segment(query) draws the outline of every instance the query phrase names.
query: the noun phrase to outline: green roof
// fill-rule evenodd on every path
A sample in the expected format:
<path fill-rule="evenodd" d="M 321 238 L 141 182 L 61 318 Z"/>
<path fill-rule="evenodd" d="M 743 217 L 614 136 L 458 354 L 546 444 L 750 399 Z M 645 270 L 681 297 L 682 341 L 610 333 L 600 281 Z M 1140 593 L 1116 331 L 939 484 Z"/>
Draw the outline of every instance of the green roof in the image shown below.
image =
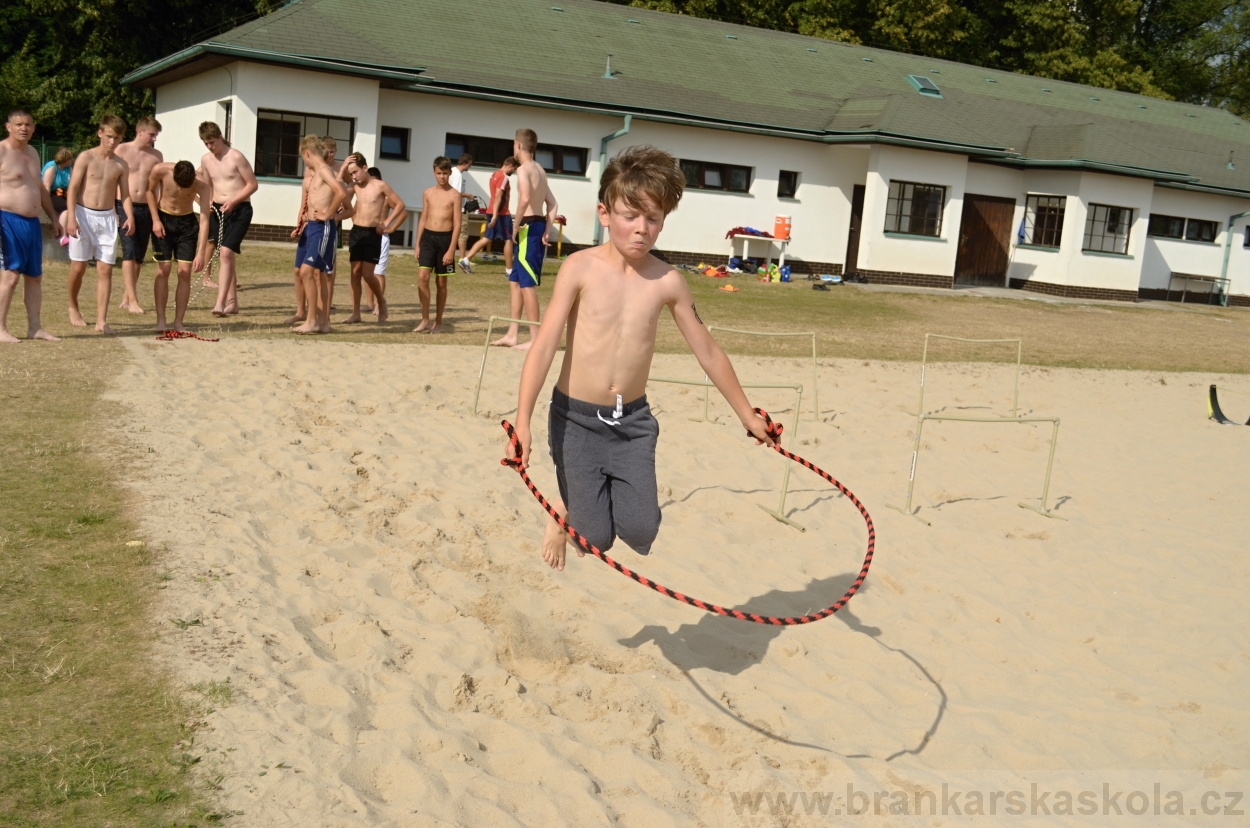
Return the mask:
<path fill-rule="evenodd" d="M 879 142 L 926 147 L 1022 166 L 1086 167 L 1250 196 L 1250 124 L 1226 111 L 831 41 L 588 0 L 296 0 L 277 11 L 132 72 L 122 83 L 154 87 L 239 58 L 377 78 L 384 87 L 497 99 L 772 134 L 825 142 Z M 942 95 L 920 94 L 910 76 L 929 78 Z M 610 54 L 612 75 L 605 78 Z"/>

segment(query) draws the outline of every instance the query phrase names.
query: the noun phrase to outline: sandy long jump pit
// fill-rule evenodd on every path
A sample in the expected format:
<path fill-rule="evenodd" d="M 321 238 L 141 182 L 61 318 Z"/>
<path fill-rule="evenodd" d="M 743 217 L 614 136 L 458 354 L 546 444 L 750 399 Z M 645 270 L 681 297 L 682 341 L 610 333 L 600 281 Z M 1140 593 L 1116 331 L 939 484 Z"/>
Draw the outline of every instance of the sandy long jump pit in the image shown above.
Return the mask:
<path fill-rule="evenodd" d="M 478 416 L 471 413 L 480 349 L 291 341 L 127 342 L 130 363 L 109 394 L 128 407 L 117 431 L 149 461 L 128 473 L 148 540 L 163 551 L 168 580 L 157 616 L 163 661 L 187 684 L 229 681 L 233 697 L 209 715 L 193 746 L 207 779 L 222 775 L 216 803 L 239 826 L 695 826 L 895 824 L 934 801 L 944 825 L 968 815 L 973 798 L 1009 817 L 1012 785 L 1049 785 L 1039 824 L 1074 824 L 1089 814 L 1055 811 L 1063 793 L 1124 789 L 1112 804 L 1130 815 L 1157 781 L 1165 799 L 1147 804 L 1153 825 L 1193 818 L 1168 812 L 1167 792 L 1184 793 L 1187 813 L 1204 784 L 1221 795 L 1247 789 L 1250 678 L 1246 490 L 1250 434 L 1205 419 L 1206 386 L 1248 390 L 1244 377 L 1024 368 L 1020 408 L 1062 419 L 1047 519 L 1016 504 L 1039 496 L 1051 428 L 927 424 L 915 502 L 931 527 L 884 507 L 906 495 L 915 414 L 916 364 L 822 360 L 819 423 L 805 406 L 791 449 L 826 469 L 862 498 L 877 524 L 877 557 L 864 589 L 835 617 L 800 627 L 765 627 L 707 614 L 649 591 L 587 556 L 555 574 L 538 557 L 544 515 L 513 472 L 503 467 L 502 417 L 513 417 L 521 354 L 493 353 Z M 768 614 L 800 615 L 832 603 L 855 577 L 865 551 L 864 521 L 848 501 L 811 473 L 795 468 L 785 508 L 802 534 L 756 507 L 776 508 L 783 459 L 748 440 L 716 395 L 706 423 L 701 390 L 655 383 L 648 392 L 662 428 L 657 463 L 664 525 L 649 558 L 618 545 L 610 554 L 656 581 L 706 600 Z M 949 363 L 929 367 L 926 408 L 983 412 L 1010 406 L 1010 367 Z M 734 358 L 743 382 L 808 382 L 810 359 Z M 544 394 L 535 421 L 535 482 L 553 495 Z M 751 397 L 794 431 L 793 393 L 762 391 Z M 700 377 L 692 356 L 658 356 L 654 375 Z"/>

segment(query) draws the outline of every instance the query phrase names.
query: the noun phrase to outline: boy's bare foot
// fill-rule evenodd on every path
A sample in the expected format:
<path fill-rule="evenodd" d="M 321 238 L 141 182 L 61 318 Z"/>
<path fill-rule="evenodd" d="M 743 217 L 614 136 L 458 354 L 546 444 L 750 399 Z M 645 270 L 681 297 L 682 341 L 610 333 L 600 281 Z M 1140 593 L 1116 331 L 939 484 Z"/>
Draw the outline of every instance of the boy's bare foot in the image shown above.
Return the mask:
<path fill-rule="evenodd" d="M 427 333 L 432 334 L 440 333 L 442 328 L 442 322 L 437 322 L 425 332 Z"/>
<path fill-rule="evenodd" d="M 377 311 L 374 306 L 367 306 L 362 309 L 364 313 L 371 314 L 375 314 L 376 316 Z"/>
<path fill-rule="evenodd" d="M 20 343 L 21 340 L 7 331 L 0 331 L 0 343 L 7 343 L 11 344 Z"/>
<path fill-rule="evenodd" d="M 168 327 L 166 324 L 158 324 L 153 330 L 158 333 L 163 333 L 170 329 Z"/>
<path fill-rule="evenodd" d="M 124 310 L 132 314 L 141 315 L 146 312 L 136 303 L 127 303 L 123 301 L 120 306 Z"/>
<path fill-rule="evenodd" d="M 328 334 L 332 332 L 332 328 L 330 324 L 326 323 L 325 325 L 318 327 L 316 332 L 322 334 Z"/>
<path fill-rule="evenodd" d="M 565 565 L 566 551 L 569 544 L 569 536 L 552 517 L 546 527 L 542 544 L 542 557 L 553 569 L 563 570 Z M 579 547 L 574 547 L 580 557 L 584 557 L 585 553 Z"/>
<path fill-rule="evenodd" d="M 36 340 L 39 340 L 51 342 L 59 342 L 60 338 L 53 335 L 45 330 L 41 328 L 33 332 L 28 332 L 28 338 Z"/>
<path fill-rule="evenodd" d="M 362 319 L 359 313 L 353 313 L 352 315 L 340 321 L 343 324 L 354 324 L 361 323 Z"/>
<path fill-rule="evenodd" d="M 530 340 L 513 346 L 512 347 L 516 350 L 523 352 L 529 350 L 532 344 L 532 340 Z"/>
<path fill-rule="evenodd" d="M 77 327 L 86 327 L 87 323 L 77 308 L 71 307 L 68 312 L 70 324 Z"/>
<path fill-rule="evenodd" d="M 206 275 L 202 278 L 201 287 L 217 288 L 218 284 Z"/>
<path fill-rule="evenodd" d="M 386 322 L 388 317 L 388 307 L 385 300 L 379 300 L 377 312 L 377 320 L 379 324 Z"/>
<path fill-rule="evenodd" d="M 181 324 L 175 324 L 172 328 L 173 331 L 181 333 L 186 331 L 185 325 Z"/>
<path fill-rule="evenodd" d="M 425 333 L 430 326 L 430 322 L 428 319 L 424 319 L 416 328 L 412 329 L 414 333 Z"/>
<path fill-rule="evenodd" d="M 110 327 L 107 323 L 97 323 L 95 326 L 95 330 L 99 333 L 107 335 L 115 335 L 115 330 Z"/>
<path fill-rule="evenodd" d="M 506 335 L 490 343 L 491 346 L 506 347 L 513 347 L 517 345 L 518 340 L 514 337 L 510 337 Z"/>
<path fill-rule="evenodd" d="M 223 317 L 227 314 L 225 311 L 217 307 L 215 307 L 211 310 L 211 314 L 216 317 Z"/>
<path fill-rule="evenodd" d="M 292 326 L 306 321 L 306 315 L 296 314 L 281 323 L 288 326 Z"/>
<path fill-rule="evenodd" d="M 226 306 L 224 313 L 226 315 L 235 315 L 239 314 L 239 306 L 235 303 L 231 303 Z"/>
<path fill-rule="evenodd" d="M 318 332 L 318 328 L 315 322 L 310 320 L 297 327 L 293 327 L 291 331 L 298 334 L 310 334 Z"/>

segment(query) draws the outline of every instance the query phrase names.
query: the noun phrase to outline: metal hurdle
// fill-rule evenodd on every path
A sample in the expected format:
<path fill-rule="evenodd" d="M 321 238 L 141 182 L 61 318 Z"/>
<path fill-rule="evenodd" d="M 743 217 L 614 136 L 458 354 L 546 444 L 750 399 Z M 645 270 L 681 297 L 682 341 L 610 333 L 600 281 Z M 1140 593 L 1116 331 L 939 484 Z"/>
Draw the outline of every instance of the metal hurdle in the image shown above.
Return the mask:
<path fill-rule="evenodd" d="M 749 331 L 713 325 L 708 327 L 709 334 L 718 330 L 742 335 L 768 337 L 810 337 L 812 345 L 813 401 L 813 421 L 819 421 L 818 372 L 816 342 L 816 332 L 808 332 L 778 333 Z M 709 391 L 705 389 L 704 420 L 709 419 Z M 796 409 L 796 422 L 799 413 Z"/>
<path fill-rule="evenodd" d="M 776 519 L 802 532 L 806 532 L 806 528 L 785 516 L 785 504 L 788 492 L 791 462 L 786 460 L 782 481 L 780 501 L 777 510 L 772 510 L 761 504 L 757 504 L 761 509 Z M 792 389 L 796 392 L 795 415 L 791 433 L 792 446 L 797 436 L 797 430 L 800 416 L 803 388 L 802 384 L 768 383 L 742 383 L 742 388 L 767 389 Z M 695 380 L 655 377 L 649 377 L 647 382 L 656 382 L 711 387 L 712 383 L 707 379 Z"/>
<path fill-rule="evenodd" d="M 477 415 L 481 387 L 488 355 L 490 351 L 490 343 L 493 332 L 493 326 L 496 321 L 501 321 L 533 326 L 538 326 L 541 322 L 492 315 L 489 320 L 488 327 L 485 339 L 483 355 L 480 363 L 473 406 L 473 414 Z"/>
<path fill-rule="evenodd" d="M 1056 417 L 1019 417 L 1018 412 L 1018 393 L 1022 348 L 1022 339 L 968 339 L 928 333 L 925 335 L 916 426 L 906 501 L 903 507 L 885 504 L 890 508 L 917 519 L 928 526 L 932 524 L 912 511 L 915 477 L 921 443 L 923 425 L 926 420 L 944 421 L 999 423 L 1013 423 L 1052 422 L 1052 431 L 1048 459 L 1039 507 L 1020 501 L 1018 505 L 1050 518 L 1063 519 L 1046 507 L 1060 420 Z M 924 412 L 924 392 L 928 347 L 931 338 L 970 343 L 1006 343 L 1013 342 L 1017 344 L 1017 358 L 1011 417 L 977 417 L 956 415 L 928 414 Z"/>

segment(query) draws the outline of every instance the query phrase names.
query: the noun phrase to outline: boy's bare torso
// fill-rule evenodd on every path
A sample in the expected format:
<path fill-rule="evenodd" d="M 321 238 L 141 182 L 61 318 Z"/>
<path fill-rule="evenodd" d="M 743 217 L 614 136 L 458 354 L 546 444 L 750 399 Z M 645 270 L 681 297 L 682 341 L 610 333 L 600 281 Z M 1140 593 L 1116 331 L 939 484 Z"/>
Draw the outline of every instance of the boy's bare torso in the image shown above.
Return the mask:
<path fill-rule="evenodd" d="M 238 150 L 231 148 L 219 159 L 211 152 L 205 154 L 202 159 L 202 167 L 213 189 L 213 196 L 217 204 L 224 204 L 232 200 L 245 190 L 247 186 L 243 165 L 247 161 Z"/>
<path fill-rule="evenodd" d="M 41 206 L 39 163 L 37 151 L 27 145 L 20 145 L 10 137 L 0 141 L 0 210 L 30 218 L 37 217 Z"/>
<path fill-rule="evenodd" d="M 335 180 L 334 173 L 330 166 L 326 164 L 315 168 L 312 180 L 308 183 L 307 212 L 308 219 L 316 221 L 322 221 L 332 218 L 329 209 L 334 202 L 338 194 L 331 182 Z"/>
<path fill-rule="evenodd" d="M 546 171 L 537 161 L 532 159 L 519 166 L 516 173 L 518 182 L 518 200 L 515 215 L 519 218 L 545 215 L 548 190 Z"/>
<path fill-rule="evenodd" d="M 663 309 L 678 299 L 677 284 L 682 278 L 671 266 L 649 255 L 636 270 L 611 259 L 604 246 L 578 252 L 565 261 L 559 278 L 572 278 L 579 283 L 578 293 L 569 315 L 566 331 L 566 348 L 557 387 L 571 398 L 597 404 L 615 404 L 618 393 L 627 403 L 643 396 L 654 352 L 658 321 Z"/>
<path fill-rule="evenodd" d="M 129 168 L 125 161 L 111 153 L 106 154 L 99 147 L 81 153 L 79 163 L 83 165 L 82 188 L 75 202 L 93 211 L 112 210 L 116 201 L 121 198 L 119 190 L 128 186 Z"/>
<path fill-rule="evenodd" d="M 454 228 L 454 220 L 455 214 L 460 208 L 461 199 L 459 194 L 453 187 L 437 185 L 426 189 L 423 194 L 426 212 L 424 216 L 424 229 L 435 232 L 451 232 Z"/>
<path fill-rule="evenodd" d="M 163 162 L 163 154 L 151 147 L 140 147 L 133 142 L 129 142 L 116 147 L 115 154 L 129 166 L 128 185 L 132 201 L 136 204 L 146 204 L 146 194 L 152 171 L 156 165 Z"/>
<path fill-rule="evenodd" d="M 370 227 L 377 227 L 383 224 L 388 215 L 386 207 L 388 200 L 389 187 L 381 180 L 373 178 L 365 186 L 355 185 L 356 203 L 355 214 L 353 220 L 355 226 Z"/>
<path fill-rule="evenodd" d="M 159 194 L 158 205 L 159 210 L 170 215 L 181 216 L 191 213 L 196 196 L 200 194 L 208 195 L 208 185 L 197 179 L 191 187 L 184 189 L 178 186 L 173 176 L 174 164 L 162 162 L 155 167 L 150 180 L 155 183 L 153 190 Z M 208 201 L 207 196 L 204 201 Z"/>

